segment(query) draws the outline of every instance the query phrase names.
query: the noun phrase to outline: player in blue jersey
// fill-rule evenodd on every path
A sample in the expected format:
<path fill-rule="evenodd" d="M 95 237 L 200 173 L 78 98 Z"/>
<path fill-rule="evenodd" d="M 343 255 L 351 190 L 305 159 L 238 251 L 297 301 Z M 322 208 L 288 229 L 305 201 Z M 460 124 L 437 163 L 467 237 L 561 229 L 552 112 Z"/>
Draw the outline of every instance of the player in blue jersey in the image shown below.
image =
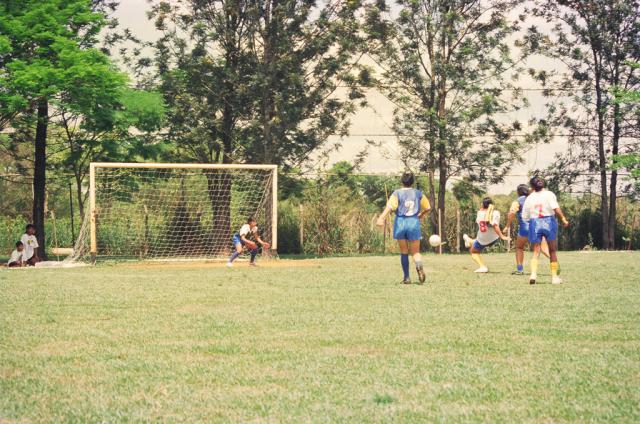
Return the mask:
<path fill-rule="evenodd" d="M 403 187 L 394 191 L 388 200 L 387 205 L 377 221 L 377 226 L 383 227 L 386 218 L 391 212 L 395 212 L 393 236 L 398 242 L 401 254 L 401 262 L 403 273 L 402 284 L 410 284 L 409 263 L 409 254 L 413 256 L 420 284 L 424 283 L 426 279 L 420 252 L 420 241 L 422 237 L 420 220 L 429 212 L 430 208 L 429 202 L 425 195 L 419 190 L 412 188 L 415 179 L 413 173 L 405 172 L 401 179 Z"/>
<path fill-rule="evenodd" d="M 525 201 L 530 192 L 526 184 L 520 184 L 517 188 L 517 193 L 519 197 L 512 204 L 510 208 L 507 220 L 507 223 L 503 231 L 504 234 L 509 235 L 511 225 L 517 218 L 518 226 L 518 231 L 515 244 L 516 258 L 517 269 L 512 273 L 519 276 L 524 274 L 523 264 L 524 260 L 524 249 L 528 242 L 529 227 L 528 223 L 523 220 L 522 213 Z M 549 252 L 546 240 L 543 237 L 541 244 L 541 253 L 549 259 Z"/>
<path fill-rule="evenodd" d="M 558 223 L 556 217 L 559 217 L 564 227 L 568 227 L 569 223 L 560 208 L 554 193 L 545 189 L 545 184 L 542 178 L 535 176 L 530 181 L 531 187 L 534 191 L 527 197 L 524 203 L 522 212 L 523 220 L 529 224 L 529 231 L 528 238 L 533 248 L 533 256 L 531 260 L 531 269 L 530 284 L 535 284 L 537 279 L 538 260 L 541 249 L 542 238 L 546 238 L 548 244 L 550 257 L 550 266 L 552 278 L 552 284 L 560 284 L 562 281 L 558 275 L 557 242 Z"/>

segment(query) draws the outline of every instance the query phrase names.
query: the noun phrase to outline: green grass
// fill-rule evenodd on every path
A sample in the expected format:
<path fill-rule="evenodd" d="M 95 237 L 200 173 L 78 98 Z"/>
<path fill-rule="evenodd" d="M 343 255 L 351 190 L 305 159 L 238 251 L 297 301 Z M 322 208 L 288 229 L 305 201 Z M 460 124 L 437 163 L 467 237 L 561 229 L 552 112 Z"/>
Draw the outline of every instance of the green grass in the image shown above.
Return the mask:
<path fill-rule="evenodd" d="M 640 253 L 564 253 L 559 256 L 565 285 L 528 285 L 525 277 L 510 276 L 513 258 L 505 254 L 486 255 L 486 262 L 495 273 L 475 276 L 469 256 L 426 256 L 429 285 L 400 286 L 398 257 L 335 258 L 316 261 L 312 266 L 285 267 L 187 268 L 107 266 L 84 269 L 0 270 L 0 422 L 244 421 L 333 422 L 640 422 Z M 550 279 L 545 265 L 540 275 L 541 283 Z"/>

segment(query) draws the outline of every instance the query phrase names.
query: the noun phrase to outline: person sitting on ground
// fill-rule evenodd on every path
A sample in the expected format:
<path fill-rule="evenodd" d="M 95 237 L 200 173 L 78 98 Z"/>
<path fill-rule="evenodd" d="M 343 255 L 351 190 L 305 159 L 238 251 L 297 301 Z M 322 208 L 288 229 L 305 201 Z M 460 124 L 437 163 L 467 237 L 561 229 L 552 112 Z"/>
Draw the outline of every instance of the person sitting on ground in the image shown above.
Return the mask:
<path fill-rule="evenodd" d="M 24 245 L 21 241 L 17 241 L 15 245 L 15 250 L 12 251 L 10 258 L 7 264 L 8 267 L 21 267 L 25 266 L 24 253 Z"/>
<path fill-rule="evenodd" d="M 41 261 L 38 255 L 37 250 L 39 246 L 36 236 L 35 226 L 32 224 L 28 224 L 25 230 L 25 234 L 21 237 L 21 241 L 24 246 L 24 260 L 27 266 L 34 266 Z"/>

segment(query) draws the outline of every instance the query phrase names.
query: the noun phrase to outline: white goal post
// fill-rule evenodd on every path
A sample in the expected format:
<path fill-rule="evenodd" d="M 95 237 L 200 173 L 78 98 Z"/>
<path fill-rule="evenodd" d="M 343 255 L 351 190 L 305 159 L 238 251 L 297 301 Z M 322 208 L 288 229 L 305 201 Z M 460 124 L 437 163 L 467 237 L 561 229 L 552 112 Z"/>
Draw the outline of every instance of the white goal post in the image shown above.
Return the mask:
<path fill-rule="evenodd" d="M 271 244 L 272 251 L 277 250 L 278 242 L 277 236 L 278 206 L 277 192 L 278 178 L 276 165 L 166 163 L 98 163 L 90 163 L 87 217 L 80 232 L 71 260 L 95 260 L 99 257 L 126 257 L 144 259 L 188 259 L 225 257 L 233 250 L 232 237 L 250 216 L 255 218 L 262 238 Z"/>

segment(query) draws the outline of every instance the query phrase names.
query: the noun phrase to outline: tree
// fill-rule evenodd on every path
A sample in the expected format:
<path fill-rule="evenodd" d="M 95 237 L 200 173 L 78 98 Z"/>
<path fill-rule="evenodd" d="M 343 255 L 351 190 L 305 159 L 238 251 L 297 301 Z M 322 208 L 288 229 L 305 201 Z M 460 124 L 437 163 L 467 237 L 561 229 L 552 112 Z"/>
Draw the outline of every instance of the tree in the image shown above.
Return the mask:
<path fill-rule="evenodd" d="M 571 188 L 583 174 L 596 173 L 599 177 L 603 248 L 615 249 L 617 201 L 619 180 L 617 167 L 611 168 L 612 159 L 619 154 L 638 150 L 637 138 L 640 134 L 639 116 L 637 105 L 613 101 L 616 90 L 637 90 L 640 82 L 637 70 L 628 62 L 640 60 L 640 20 L 640 2 L 636 0 L 563 0 L 559 1 L 539 0 L 533 12 L 555 24 L 553 28 L 554 39 L 550 38 L 544 47 L 545 53 L 563 63 L 566 71 L 560 73 L 557 85 L 570 95 L 564 99 L 554 89 L 547 92 L 553 99 L 549 106 L 549 125 L 569 132 L 569 147 L 566 153 L 559 155 L 552 167 L 556 172 L 559 181 L 563 181 L 565 186 Z M 544 76 L 544 82 L 555 82 L 554 74 Z M 533 27 L 530 32 L 538 32 Z"/>
<path fill-rule="evenodd" d="M 357 46 L 357 28 L 355 15 L 359 2 L 332 1 L 318 8 L 312 0 L 264 0 L 260 1 L 236 0 L 179 0 L 174 2 L 158 1 L 153 4 L 151 14 L 163 35 L 155 48 L 161 88 L 168 106 L 167 137 L 175 145 L 174 156 L 180 160 L 193 160 L 209 163 L 230 163 L 234 162 L 269 163 L 292 167 L 306 160 L 310 153 L 324 145 L 329 136 L 335 133 L 345 133 L 355 103 L 363 97 L 357 86 L 356 61 L 353 54 Z M 230 200 L 231 180 L 207 172 L 210 193 L 216 193 L 216 198 L 212 200 L 214 228 L 228 232 L 230 224 L 229 209 L 226 205 Z M 342 100 L 335 93 L 341 84 L 350 88 L 347 98 Z"/>
<path fill-rule="evenodd" d="M 321 7 L 316 6 L 316 0 L 265 0 L 257 2 L 253 15 L 250 45 L 252 61 L 256 63 L 256 70 L 252 82 L 254 114 L 250 123 L 245 151 L 247 160 L 252 162 L 277 163 L 288 167 L 306 161 L 310 153 L 323 146 L 329 136 L 333 134 L 347 134 L 350 116 L 359 104 L 364 105 L 364 95 L 362 88 L 368 84 L 368 69 L 360 65 L 362 39 L 356 13 L 360 10 L 361 1 L 328 1 Z M 345 95 L 336 95 L 339 86 L 345 89 Z"/>
<path fill-rule="evenodd" d="M 53 121 L 53 141 L 58 152 L 53 158 L 56 169 L 72 173 L 74 180 L 79 213 L 84 218 L 84 207 L 87 194 L 83 189 L 91 162 L 100 161 L 135 161 L 139 159 L 158 157 L 165 146 L 153 135 L 160 130 L 164 117 L 164 105 L 160 93 L 120 87 L 115 93 L 105 92 L 103 87 L 84 86 L 77 99 L 70 93 L 64 93 L 64 97 L 56 105 L 56 115 Z M 94 108 L 97 103 L 101 108 Z"/>
<path fill-rule="evenodd" d="M 463 177 L 471 184 L 498 183 L 519 157 L 524 139 L 516 136 L 524 130 L 521 122 L 500 118 L 502 114 L 518 109 L 527 103 L 510 78 L 517 79 L 521 64 L 532 46 L 518 43 L 520 49 L 515 55 L 510 40 L 519 28 L 517 22 L 509 22 L 507 16 L 519 2 L 504 0 L 481 1 L 471 0 L 396 0 L 399 12 L 395 17 L 384 0 L 378 0 L 367 10 L 367 30 L 370 36 L 370 53 L 382 70 L 378 86 L 395 105 L 393 129 L 397 133 L 407 167 L 415 167 L 429 174 L 428 195 L 433 206 L 431 221 L 432 232 L 437 232 L 438 208 L 445 217 L 446 187 L 452 177 Z"/>
<path fill-rule="evenodd" d="M 613 169 L 624 169 L 628 170 L 630 174 L 630 178 L 633 182 L 632 193 L 633 196 L 637 196 L 640 192 L 640 154 L 636 151 L 627 154 L 617 155 L 613 157 Z M 640 104 L 640 90 L 634 90 L 620 89 L 618 88 L 615 92 L 615 101 L 619 103 L 627 103 L 636 105 Z M 629 62 L 630 66 L 635 69 L 640 69 L 640 63 L 636 62 Z"/>
<path fill-rule="evenodd" d="M 100 88 L 106 93 L 113 92 L 124 84 L 125 78 L 114 70 L 106 55 L 94 47 L 97 43 L 100 30 L 106 23 L 104 9 L 112 7 L 111 2 L 94 0 L 6 0 L 0 6 L 0 94 L 0 121 L 6 125 L 19 114 L 35 111 L 35 131 L 33 185 L 34 190 L 32 218 L 37 231 L 41 257 L 45 257 L 45 217 L 47 150 L 47 138 L 51 113 L 57 100 L 64 98 L 63 93 L 69 93 L 76 98 L 88 87 Z M 98 109 L 102 106 L 97 103 L 93 107 Z"/>

